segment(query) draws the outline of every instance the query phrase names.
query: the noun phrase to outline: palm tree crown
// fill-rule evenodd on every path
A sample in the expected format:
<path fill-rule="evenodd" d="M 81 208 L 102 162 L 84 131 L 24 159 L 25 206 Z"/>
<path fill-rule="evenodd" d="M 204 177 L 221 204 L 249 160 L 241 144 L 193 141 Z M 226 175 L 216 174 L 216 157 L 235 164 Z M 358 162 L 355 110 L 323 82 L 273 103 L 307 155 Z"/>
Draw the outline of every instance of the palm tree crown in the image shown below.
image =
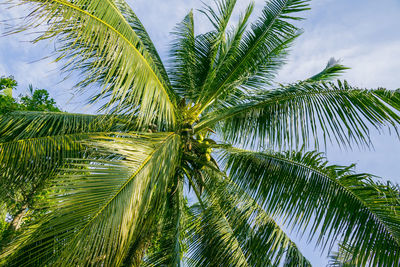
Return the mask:
<path fill-rule="evenodd" d="M 400 92 L 382 89 L 370 90 L 356 88 L 343 81 L 332 81 L 347 69 L 332 59 L 320 73 L 292 84 L 275 83 L 276 73 L 283 64 L 289 48 L 301 32 L 292 22 L 302 19 L 298 14 L 309 9 L 307 0 L 268 0 L 255 23 L 248 22 L 255 5 L 250 4 L 231 28 L 230 20 L 237 0 L 219 0 L 200 11 L 211 21 L 212 31 L 196 35 L 192 11 L 174 28 L 169 67 L 165 67 L 140 20 L 124 0 L 19 0 L 14 3 L 30 5 L 31 12 L 20 29 L 46 27 L 34 41 L 54 40 L 57 59 L 64 63 L 62 71 L 79 73 L 78 89 L 94 92 L 88 102 L 100 105 L 101 115 L 37 112 L 15 112 L 0 117 L 1 202 L 9 206 L 10 195 L 32 210 L 33 197 L 43 191 L 47 194 L 34 212 L 42 212 L 41 216 L 24 225 L 22 233 L 8 240 L 0 261 L 8 266 L 181 266 L 277 266 L 310 266 L 309 262 L 274 220 L 278 220 L 315 240 L 322 250 L 329 250 L 339 242 L 341 249 L 332 256 L 336 265 L 341 260 L 354 265 L 395 266 L 400 264 L 400 189 L 391 183 L 377 183 L 372 175 L 355 173 L 353 165 L 347 167 L 330 165 L 321 153 L 306 150 L 329 141 L 345 147 L 370 145 L 369 129 L 387 127 L 397 132 L 400 121 Z M 197 200 L 188 204 L 187 192 Z"/>

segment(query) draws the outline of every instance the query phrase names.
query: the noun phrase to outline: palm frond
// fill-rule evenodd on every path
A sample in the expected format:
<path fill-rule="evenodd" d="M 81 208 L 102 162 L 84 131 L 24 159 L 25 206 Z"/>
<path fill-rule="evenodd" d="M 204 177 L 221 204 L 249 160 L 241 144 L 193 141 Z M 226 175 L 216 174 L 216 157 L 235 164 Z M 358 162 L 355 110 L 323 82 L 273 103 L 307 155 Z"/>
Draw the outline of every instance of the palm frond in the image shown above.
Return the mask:
<path fill-rule="evenodd" d="M 116 5 L 118 9 L 132 28 L 138 36 L 143 45 L 145 46 L 147 51 L 151 57 L 161 75 L 162 75 L 163 80 L 170 90 L 172 90 L 168 75 L 164 65 L 150 37 L 146 30 L 141 22 L 138 17 L 131 8 L 126 2 L 125 0 L 111 0 Z M 176 97 L 174 94 L 172 97 Z M 178 99 L 174 99 L 175 102 Z"/>
<path fill-rule="evenodd" d="M 332 80 L 339 77 L 343 72 L 351 68 L 349 68 L 340 64 L 340 61 L 335 59 L 336 58 L 331 58 L 328 62 L 326 66 L 322 71 L 306 80 L 306 82 L 312 82 L 327 81 Z"/>
<path fill-rule="evenodd" d="M 220 56 L 225 53 L 224 49 L 226 41 L 226 31 L 235 6 L 237 1 L 238 0 L 215 0 L 216 9 L 206 4 L 204 9 L 199 11 L 201 12 L 206 15 L 206 16 L 214 27 L 214 31 L 208 33 L 209 39 L 206 40 L 204 47 L 208 48 L 204 54 L 204 60 L 206 72 L 204 78 L 198 97 L 196 101 L 197 103 L 207 92 L 207 86 L 209 86 L 215 78 L 216 72 L 215 66 L 219 60 Z"/>
<path fill-rule="evenodd" d="M 190 99 L 194 99 L 196 93 L 198 76 L 195 74 L 199 71 L 196 67 L 196 53 L 194 29 L 194 23 L 193 12 L 191 11 L 183 20 L 183 21 L 176 26 L 173 33 L 175 37 L 170 53 L 172 65 L 170 70 L 172 83 L 174 87 L 183 97 Z"/>
<path fill-rule="evenodd" d="M 253 266 L 277 266 L 281 263 L 284 266 L 310 266 L 310 263 L 304 257 L 295 245 L 280 228 L 270 216 L 250 197 L 242 189 L 237 186 L 223 173 L 215 169 L 207 168 L 203 171 L 205 178 L 205 190 L 201 197 L 203 203 L 207 203 L 215 210 L 214 216 L 225 222 L 232 231 L 233 235 L 237 241 L 246 260 L 246 265 Z M 201 246 L 203 251 L 197 254 L 204 258 L 208 258 L 208 262 L 219 262 L 220 258 L 225 256 L 226 251 L 217 251 L 217 247 L 207 243 Z M 215 237 L 207 235 L 203 238 L 202 243 Z M 210 222 L 208 228 L 214 228 Z M 202 230 L 207 233 L 209 230 Z M 201 232 L 197 228 L 196 232 Z"/>
<path fill-rule="evenodd" d="M 150 247 L 145 257 L 143 265 L 146 266 L 181 266 L 181 261 L 183 254 L 182 240 L 184 229 L 184 208 L 183 185 L 180 181 L 178 176 L 174 191 L 171 191 L 165 203 L 166 207 L 163 216 L 159 233 L 159 236 L 154 238 L 152 243 L 153 247 Z"/>
<path fill-rule="evenodd" d="M 339 239 L 354 248 L 354 254 L 364 263 L 369 262 L 375 266 L 381 266 L 396 265 L 400 263 L 400 230 L 398 226 L 400 222 L 398 214 L 400 210 L 399 192 L 392 187 L 371 181 L 369 174 L 354 174 L 352 167 L 330 166 L 320 154 L 313 152 L 291 152 L 283 153 L 246 151 L 232 148 L 225 150 L 221 157 L 226 169 L 232 180 L 260 204 L 267 211 L 283 218 L 286 224 L 295 227 L 300 232 L 305 232 L 308 226 L 310 239 L 317 235 L 317 244 L 331 248 L 335 240 Z"/>
<path fill-rule="evenodd" d="M 96 141 L 92 141 L 93 152 L 85 159 L 71 160 L 70 164 L 54 181 L 54 187 L 55 193 L 51 199 L 54 204 L 49 214 L 39 223 L 34 225 L 21 236 L 20 240 L 7 249 L 2 258 L 11 266 L 18 266 L 22 263 L 34 266 L 50 265 L 54 266 L 91 265 L 119 266 L 124 260 L 130 248 L 153 224 L 157 224 L 157 213 L 167 197 L 167 189 L 171 182 L 179 156 L 179 137 L 173 133 L 166 133 L 139 135 L 126 133 L 99 136 Z"/>
<path fill-rule="evenodd" d="M 303 11 L 308 9 L 307 1 L 301 0 L 275 0 L 267 2 L 258 21 L 252 25 L 252 30 L 247 32 L 236 52 L 235 57 L 228 61 L 223 63 L 211 83 L 207 85 L 207 92 L 201 100 L 204 109 L 214 101 L 222 94 L 230 91 L 237 87 L 256 89 L 270 82 L 276 71 L 283 62 L 288 48 L 293 40 L 299 35 L 299 30 L 287 21 L 301 19 L 291 14 Z"/>
<path fill-rule="evenodd" d="M 328 266 L 331 267 L 350 267 L 357 266 L 361 265 L 361 263 L 357 261 L 357 256 L 355 256 L 353 251 L 351 247 L 341 244 L 339 246 L 339 250 L 336 252 L 332 252 L 329 256 L 329 262 Z"/>
<path fill-rule="evenodd" d="M 189 266 L 213 266 L 218 265 L 239 266 L 249 266 L 246 260 L 245 254 L 243 252 L 238 241 L 235 236 L 233 230 L 220 211 L 216 206 L 206 202 L 205 200 L 202 207 L 198 206 L 192 206 L 191 209 L 193 216 L 189 230 L 190 239 L 189 244 L 188 251 L 191 261 L 188 262 Z"/>
<path fill-rule="evenodd" d="M 86 153 L 87 147 L 82 144 L 82 140 L 86 140 L 101 133 L 116 131 L 126 131 L 136 127 L 126 123 L 127 122 L 122 116 L 91 115 L 79 114 L 36 112 L 14 112 L 0 117 L 0 163 L 2 170 L 0 175 L 2 186 L 0 192 L 1 199 L 7 195 L 17 195 L 19 191 L 30 192 L 29 188 L 36 187 L 44 182 L 54 175 L 56 170 L 63 166 L 65 158 L 80 158 Z"/>
<path fill-rule="evenodd" d="M 123 116 L 101 115 L 78 114 L 68 113 L 36 112 L 16 111 L 0 117 L 0 143 L 20 140 L 25 139 L 30 139 L 54 136 L 58 136 L 81 133 L 116 131 L 128 131 L 137 130 L 137 125 L 128 118 Z"/>
<path fill-rule="evenodd" d="M 139 35 L 136 31 L 139 26 L 138 18 L 132 17 L 130 24 L 117 7 L 121 7 L 125 15 L 133 15 L 120 0 L 116 2 L 109 0 L 102 1 L 82 0 L 75 1 L 53 0 L 23 0 L 22 3 L 33 4 L 31 12 L 25 24 L 31 29 L 41 25 L 43 21 L 47 21 L 47 29 L 35 41 L 47 39 L 55 39 L 58 46 L 56 50 L 59 60 L 65 59 L 64 71 L 80 71 L 81 80 L 78 86 L 84 88 L 94 83 L 102 85 L 101 91 L 94 96 L 93 101 L 106 97 L 108 103 L 103 107 L 114 112 L 121 113 L 133 111 L 137 113 L 139 123 L 148 124 L 155 121 L 159 125 L 164 124 L 171 128 L 175 122 L 175 101 L 176 97 L 158 68 L 160 64 L 154 61 L 154 50 L 151 54 L 148 49 L 150 44 L 148 39 L 144 40 L 147 46 L 140 40 L 146 36 L 141 29 Z M 132 27 L 133 23 L 137 27 Z"/>
<path fill-rule="evenodd" d="M 270 91 L 262 92 L 249 101 L 244 101 L 240 104 L 211 113 L 202 119 L 199 124 L 195 127 L 196 131 L 213 126 L 218 122 L 220 132 L 225 140 L 236 143 L 249 144 L 253 145 L 257 143 L 271 147 L 296 147 L 302 145 L 313 145 L 318 147 L 320 139 L 326 144 L 326 140 L 341 145 L 350 147 L 355 144 L 359 146 L 370 146 L 370 130 L 371 126 L 380 131 L 384 126 L 397 131 L 400 120 L 398 113 L 400 109 L 399 101 L 400 97 L 400 91 L 391 91 L 383 89 L 369 90 L 351 87 L 346 81 L 342 82 L 338 81 L 337 84 L 328 82 L 314 83 L 307 83 L 303 82 Z"/>

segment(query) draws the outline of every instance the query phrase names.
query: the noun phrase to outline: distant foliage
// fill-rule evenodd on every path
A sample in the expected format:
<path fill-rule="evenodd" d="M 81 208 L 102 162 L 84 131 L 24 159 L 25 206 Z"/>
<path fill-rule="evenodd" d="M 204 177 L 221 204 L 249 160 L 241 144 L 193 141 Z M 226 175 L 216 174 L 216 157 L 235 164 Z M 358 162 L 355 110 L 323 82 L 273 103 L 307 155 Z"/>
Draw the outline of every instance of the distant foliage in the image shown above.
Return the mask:
<path fill-rule="evenodd" d="M 29 86 L 29 95 L 20 96 L 20 99 L 13 98 L 13 92 L 16 88 L 18 84 L 13 76 L 6 77 L 2 76 L 0 79 L 0 114 L 4 114 L 8 113 L 12 111 L 40 111 L 57 112 L 61 112 L 53 98 L 51 98 L 47 90 L 43 89 L 34 89 L 32 85 Z"/>

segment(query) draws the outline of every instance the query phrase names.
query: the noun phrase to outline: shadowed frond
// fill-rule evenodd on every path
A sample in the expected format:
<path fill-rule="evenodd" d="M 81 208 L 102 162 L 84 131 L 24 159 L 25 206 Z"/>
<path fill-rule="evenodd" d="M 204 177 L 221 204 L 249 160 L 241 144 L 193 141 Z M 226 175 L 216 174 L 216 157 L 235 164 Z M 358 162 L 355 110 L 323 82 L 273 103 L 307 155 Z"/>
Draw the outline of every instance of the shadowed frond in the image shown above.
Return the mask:
<path fill-rule="evenodd" d="M 51 212 L 37 225 L 33 225 L 20 237 L 19 241 L 10 246 L 3 256 L 10 255 L 7 262 L 9 266 L 18 266 L 22 263 L 41 266 L 45 265 L 58 266 L 83 265 L 95 265 L 116 266 L 121 264 L 128 255 L 131 245 L 140 238 L 145 238 L 140 234 L 148 232 L 148 228 L 157 223 L 157 214 L 165 201 L 167 196 L 167 189 L 175 172 L 178 157 L 179 137 L 172 133 L 167 133 L 140 135 L 126 133 L 109 135 L 98 136 L 97 141 L 91 141 L 93 149 L 86 159 L 71 159 L 70 164 L 53 182 L 55 193 L 50 197 L 55 206 L 51 208 Z"/>
<path fill-rule="evenodd" d="M 203 171 L 205 178 L 205 190 L 201 197 L 203 203 L 208 203 L 212 209 L 217 211 L 212 215 L 225 223 L 232 229 L 232 233 L 239 245 L 241 251 L 245 257 L 246 266 L 277 266 L 281 264 L 284 266 L 310 266 L 310 263 L 304 257 L 294 244 L 279 227 L 271 217 L 250 197 L 240 188 L 230 181 L 228 177 L 218 170 L 207 168 Z M 208 244 L 209 240 L 213 240 L 212 230 L 208 230 L 202 229 L 203 225 L 193 225 L 203 230 L 196 229 L 196 233 L 206 232 L 201 242 L 206 242 L 200 246 L 202 253 L 196 252 L 197 246 L 193 246 L 194 249 L 193 254 L 205 258 L 197 261 L 203 262 L 206 258 L 209 262 L 218 262 L 224 259 L 226 251 L 222 250 L 218 251 L 216 246 L 212 244 Z M 212 229 L 216 228 L 208 221 L 207 227 Z M 206 209 L 204 213 L 211 212 Z M 197 259 L 192 256 L 192 259 Z M 209 231 L 211 235 L 208 236 Z"/>
<path fill-rule="evenodd" d="M 59 59 L 64 59 L 64 71 L 78 71 L 82 79 L 78 86 L 83 88 L 94 83 L 102 85 L 101 93 L 97 92 L 93 100 L 106 98 L 108 102 L 103 108 L 111 110 L 117 113 L 136 112 L 139 124 L 148 124 L 155 121 L 158 126 L 162 123 L 168 127 L 174 126 L 175 120 L 175 96 L 168 84 L 163 78 L 162 72 L 158 68 L 161 64 L 154 61 L 155 57 L 154 51 L 149 52 L 150 44 L 149 39 L 141 40 L 141 38 L 146 36 L 141 29 L 139 35 L 135 30 L 140 26 L 136 17 L 131 17 L 131 24 L 127 21 L 117 6 L 121 7 L 126 16 L 133 13 L 120 1 L 115 2 L 110 0 L 99 1 L 85 0 L 70 1 L 58 0 L 23 0 L 22 3 L 33 4 L 31 13 L 25 23 L 28 28 L 34 28 L 47 21 L 47 29 L 35 41 L 47 39 L 55 39 L 57 44 L 56 51 Z"/>
<path fill-rule="evenodd" d="M 288 152 L 284 154 L 269 152 L 258 152 L 246 151 L 232 148 L 224 151 L 221 158 L 232 180 L 259 203 L 267 211 L 282 217 L 287 225 L 291 225 L 301 232 L 308 227 L 311 239 L 317 234 L 317 243 L 325 247 L 329 242 L 331 247 L 338 238 L 354 249 L 354 253 L 364 263 L 369 262 L 374 266 L 386 266 L 396 263 L 400 263 L 400 244 L 399 213 L 400 209 L 399 192 L 389 186 L 370 181 L 370 174 L 354 174 L 351 167 L 330 166 L 320 154 L 313 152 Z"/>
<path fill-rule="evenodd" d="M 161 223 L 161 227 L 157 237 L 153 238 L 152 246 L 148 250 L 144 259 L 143 266 L 181 266 L 181 260 L 183 256 L 183 247 L 182 245 L 183 233 L 185 229 L 184 225 L 185 213 L 184 208 L 183 183 L 177 183 L 173 192 L 172 190 L 166 201 L 166 206 Z"/>
<path fill-rule="evenodd" d="M 378 130 L 387 127 L 397 132 L 400 119 L 398 112 L 400 108 L 399 101 L 400 91 L 391 91 L 383 89 L 367 90 L 352 87 L 346 82 L 337 81 L 337 84 L 331 83 L 302 83 L 290 85 L 279 89 L 263 92 L 253 97 L 251 101 L 243 101 L 243 103 L 214 112 L 203 118 L 195 128 L 197 132 L 206 127 L 211 127 L 219 122 L 220 132 L 224 139 L 235 143 L 250 144 L 265 144 L 271 147 L 297 147 L 301 145 L 314 145 L 318 147 L 321 135 L 324 142 L 328 140 L 344 146 L 351 146 L 355 144 L 359 146 L 370 145 L 370 125 Z"/>

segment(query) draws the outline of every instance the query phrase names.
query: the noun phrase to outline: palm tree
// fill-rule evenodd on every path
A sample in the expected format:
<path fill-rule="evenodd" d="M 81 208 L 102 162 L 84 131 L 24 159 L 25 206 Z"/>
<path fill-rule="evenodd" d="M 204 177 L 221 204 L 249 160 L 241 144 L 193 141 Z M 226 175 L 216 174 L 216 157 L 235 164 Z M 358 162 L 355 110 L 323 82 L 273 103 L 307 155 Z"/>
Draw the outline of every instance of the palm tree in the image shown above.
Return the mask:
<path fill-rule="evenodd" d="M 250 4 L 233 27 L 229 24 L 236 0 L 216 0 L 214 7 L 206 5 L 202 12 L 211 22 L 213 29 L 205 34 L 195 35 L 193 13 L 189 13 L 175 29 L 169 67 L 165 68 L 145 29 L 131 8 L 122 0 L 21 0 L 17 3 L 29 4 L 31 12 L 25 20 L 24 28 L 39 28 L 42 34 L 34 41 L 55 40 L 57 59 L 64 63 L 63 71 L 79 73 L 78 89 L 93 92 L 89 101 L 97 104 L 102 115 L 55 113 L 11 113 L 0 118 L 0 155 L 2 192 L 1 199 L 7 202 L 7 196 L 21 192 L 44 190 L 49 194 L 42 206 L 44 215 L 24 227 L 24 231 L 3 250 L 1 262 L 9 266 L 180 266 L 265 266 L 283 264 L 287 266 L 310 266 L 309 262 L 276 221 L 301 233 L 306 233 L 322 250 L 329 251 L 338 242 L 349 248 L 345 258 L 355 258 L 358 265 L 395 266 L 400 265 L 400 205 L 399 188 L 389 183 L 377 183 L 371 175 L 355 173 L 353 165 L 347 167 L 330 165 L 321 153 L 308 151 L 322 143 L 330 142 L 346 147 L 370 145 L 370 129 L 387 127 L 397 132 L 400 121 L 400 92 L 381 89 L 369 90 L 353 87 L 345 81 L 332 81 L 347 68 L 332 59 L 320 73 L 302 81 L 285 85 L 274 82 L 275 75 L 284 62 L 288 49 L 301 32 L 292 22 L 301 19 L 297 14 L 308 9 L 308 0 L 271 0 L 266 3 L 258 20 L 248 27 L 254 4 Z"/>

